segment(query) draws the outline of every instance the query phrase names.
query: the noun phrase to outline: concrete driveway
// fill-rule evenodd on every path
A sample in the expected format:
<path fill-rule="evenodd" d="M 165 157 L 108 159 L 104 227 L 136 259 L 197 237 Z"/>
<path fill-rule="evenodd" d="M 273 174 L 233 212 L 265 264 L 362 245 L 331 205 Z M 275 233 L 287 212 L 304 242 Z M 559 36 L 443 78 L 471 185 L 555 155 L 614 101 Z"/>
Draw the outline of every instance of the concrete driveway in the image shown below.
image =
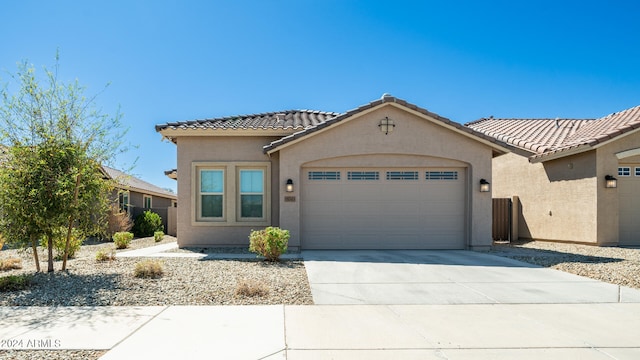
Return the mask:
<path fill-rule="evenodd" d="M 522 262 L 485 253 L 457 250 L 397 250 L 387 251 L 367 250 L 341 251 L 302 251 L 315 304 L 385 304 L 389 305 L 416 304 L 444 305 L 449 304 L 550 304 L 640 302 L 640 291 Z"/>

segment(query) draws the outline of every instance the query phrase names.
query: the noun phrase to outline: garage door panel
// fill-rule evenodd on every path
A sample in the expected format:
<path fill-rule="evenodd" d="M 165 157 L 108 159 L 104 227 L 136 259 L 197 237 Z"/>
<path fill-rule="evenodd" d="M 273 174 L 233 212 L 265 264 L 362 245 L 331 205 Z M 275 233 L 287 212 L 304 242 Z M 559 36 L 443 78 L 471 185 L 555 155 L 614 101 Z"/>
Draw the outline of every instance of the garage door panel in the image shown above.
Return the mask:
<path fill-rule="evenodd" d="M 640 246 L 640 176 L 634 176 L 636 171 L 632 171 L 631 176 L 618 176 L 619 213 L 619 244 L 629 246 Z M 638 165 L 624 165 L 633 169 Z"/>
<path fill-rule="evenodd" d="M 413 169 L 401 170 L 393 169 L 396 180 L 387 179 L 386 172 L 390 169 L 367 169 L 368 174 L 378 172 L 378 177 L 373 180 L 352 180 L 356 178 L 347 175 L 351 169 L 304 169 L 301 194 L 302 218 L 302 247 L 308 249 L 410 249 L 459 249 L 464 247 L 466 217 L 465 204 L 466 194 L 465 169 L 444 169 L 451 172 L 457 172 L 457 179 L 427 180 L 425 173 L 429 169 Z M 329 171 L 340 172 L 340 180 L 320 181 L 309 179 L 308 170 L 320 173 Z M 412 174 L 418 174 L 418 180 L 410 179 Z M 405 178 L 401 177 L 410 174 Z"/>

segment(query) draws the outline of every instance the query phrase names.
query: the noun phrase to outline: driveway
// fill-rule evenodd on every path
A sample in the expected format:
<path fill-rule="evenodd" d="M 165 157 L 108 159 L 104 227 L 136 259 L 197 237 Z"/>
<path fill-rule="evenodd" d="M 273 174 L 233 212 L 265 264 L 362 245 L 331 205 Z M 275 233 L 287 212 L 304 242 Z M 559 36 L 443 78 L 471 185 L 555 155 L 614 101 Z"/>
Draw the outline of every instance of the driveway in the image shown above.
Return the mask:
<path fill-rule="evenodd" d="M 443 305 L 450 304 L 570 304 L 640 302 L 640 291 L 518 261 L 484 253 L 458 250 L 392 250 L 386 251 L 370 250 L 340 251 L 303 251 L 302 253 L 315 304 L 386 304 L 390 305 L 415 304 Z"/>

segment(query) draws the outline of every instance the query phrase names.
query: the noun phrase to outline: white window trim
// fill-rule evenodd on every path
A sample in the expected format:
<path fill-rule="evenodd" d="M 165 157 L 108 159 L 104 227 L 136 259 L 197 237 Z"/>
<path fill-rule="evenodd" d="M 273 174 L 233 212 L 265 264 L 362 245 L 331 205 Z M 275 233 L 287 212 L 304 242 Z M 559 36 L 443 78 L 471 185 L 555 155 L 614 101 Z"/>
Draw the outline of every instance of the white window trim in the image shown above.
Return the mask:
<path fill-rule="evenodd" d="M 263 227 L 271 225 L 271 163 L 267 161 L 263 162 L 242 162 L 240 161 L 232 162 L 194 161 L 191 165 L 191 226 L 207 226 L 211 227 L 230 226 L 248 226 Z M 246 169 L 259 169 L 264 170 L 264 181 L 263 218 L 259 219 L 247 218 L 240 218 L 240 180 L 239 171 Z M 201 204 L 199 188 L 199 175 L 201 169 L 222 169 L 224 173 L 223 218 L 203 218 L 199 217 Z"/>
<path fill-rule="evenodd" d="M 150 209 L 153 207 L 153 197 L 150 195 L 143 194 L 143 208 L 147 209 Z M 147 208 L 146 205 L 146 199 L 149 199 L 149 207 Z"/>

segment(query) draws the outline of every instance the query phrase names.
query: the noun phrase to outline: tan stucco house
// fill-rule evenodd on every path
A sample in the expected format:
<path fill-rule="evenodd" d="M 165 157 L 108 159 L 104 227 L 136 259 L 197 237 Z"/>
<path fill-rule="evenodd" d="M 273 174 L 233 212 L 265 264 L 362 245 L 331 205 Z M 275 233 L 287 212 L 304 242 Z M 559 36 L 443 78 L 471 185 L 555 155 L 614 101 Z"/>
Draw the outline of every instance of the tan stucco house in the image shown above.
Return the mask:
<path fill-rule="evenodd" d="M 177 195 L 160 187 L 111 167 L 103 166 L 104 173 L 107 178 L 115 180 L 117 184 L 117 188 L 114 192 L 113 197 L 120 210 L 128 213 L 132 219 L 147 210 L 150 210 L 160 215 L 163 221 L 165 232 L 170 235 L 176 235 L 175 207 L 177 206 Z"/>
<path fill-rule="evenodd" d="M 492 118 L 482 119 L 466 124 L 470 128 L 513 146 L 517 151 L 493 159 L 493 196 L 498 198 L 518 196 L 520 202 L 518 228 L 518 236 L 523 239 L 531 239 L 576 242 L 605 246 L 612 245 L 640 245 L 640 106 L 595 119 L 502 119 Z"/>
<path fill-rule="evenodd" d="M 480 192 L 480 179 L 491 182 L 492 158 L 508 151 L 504 143 L 402 100 L 386 94 L 382 98 L 344 113 L 296 110 L 169 123 L 156 126 L 157 131 L 177 145 L 177 170 L 167 172 L 178 180 L 178 241 L 180 246 L 247 246 L 249 231 L 269 226 L 278 226 L 291 231 L 290 249 L 482 249 L 491 246 L 491 192 Z"/>

